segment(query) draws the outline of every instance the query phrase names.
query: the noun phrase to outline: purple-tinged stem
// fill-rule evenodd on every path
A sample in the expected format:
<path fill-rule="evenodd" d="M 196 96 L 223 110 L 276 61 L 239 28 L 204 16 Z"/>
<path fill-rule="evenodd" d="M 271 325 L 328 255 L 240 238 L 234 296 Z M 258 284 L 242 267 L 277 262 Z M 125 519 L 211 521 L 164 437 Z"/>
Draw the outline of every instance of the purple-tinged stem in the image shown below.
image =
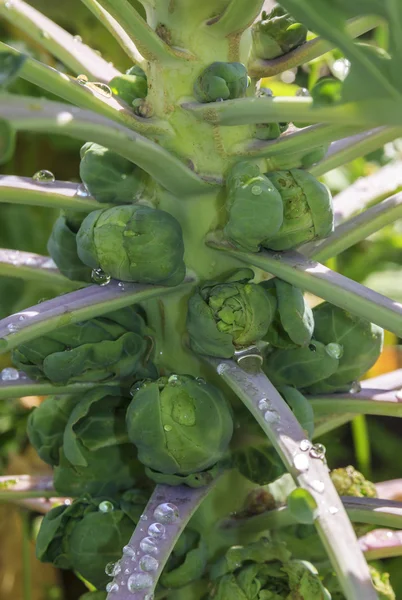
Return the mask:
<path fill-rule="evenodd" d="M 393 479 L 395 480 L 390 480 L 376 483 L 376 487 L 377 493 L 380 497 L 392 500 L 402 500 L 402 479 Z"/>
<path fill-rule="evenodd" d="M 402 368 L 371 378 L 367 379 L 360 382 L 361 387 L 363 390 L 368 389 L 379 389 L 389 391 L 393 390 L 397 390 L 402 387 Z"/>
<path fill-rule="evenodd" d="M 153 285 L 128 283 L 111 280 L 106 286 L 92 285 L 85 288 L 62 295 L 29 308 L 12 315 L 0 321 L 0 354 L 6 352 L 22 343 L 66 325 L 96 317 L 111 311 L 138 303 L 147 299 L 178 292 L 185 284 L 173 288 Z"/>
<path fill-rule="evenodd" d="M 359 544 L 361 549 L 364 553 L 367 560 L 375 560 L 399 556 L 402 556 L 402 531 L 398 531 L 383 529 L 379 529 L 370 532 L 359 539 Z"/>
<path fill-rule="evenodd" d="M 13 501 L 14 499 L 37 498 L 48 498 L 55 497 L 55 492 L 53 488 L 53 481 L 52 477 L 42 476 L 18 475 L 13 476 L 4 476 L 0 477 L 0 501 Z"/>
<path fill-rule="evenodd" d="M 160 575 L 179 537 L 189 520 L 213 486 L 215 481 L 209 485 L 195 489 L 183 485 L 179 486 L 157 485 L 138 523 L 130 540 L 123 550 L 123 558 L 119 561 L 121 569 L 110 585 L 110 589 L 107 600 L 151 600 Z"/>
<path fill-rule="evenodd" d="M 398 417 L 402 417 L 402 394 L 397 391 L 386 392 L 382 390 L 364 388 L 360 391 L 353 394 L 349 393 L 325 394 L 314 396 L 307 396 L 312 405 L 316 416 L 327 414 L 343 414 L 348 413 L 377 415 Z"/>

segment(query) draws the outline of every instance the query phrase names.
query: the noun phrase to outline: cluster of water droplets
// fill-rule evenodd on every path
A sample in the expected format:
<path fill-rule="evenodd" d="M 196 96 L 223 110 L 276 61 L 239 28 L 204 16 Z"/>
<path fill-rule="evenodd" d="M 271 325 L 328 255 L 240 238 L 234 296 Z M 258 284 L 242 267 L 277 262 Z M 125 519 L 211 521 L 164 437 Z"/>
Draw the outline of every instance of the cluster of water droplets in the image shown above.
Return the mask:
<path fill-rule="evenodd" d="M 280 417 L 277 411 L 273 409 L 271 405 L 266 398 L 262 398 L 257 404 L 258 408 L 262 413 L 265 421 L 271 425 L 279 422 Z"/>
<path fill-rule="evenodd" d="M 79 84 L 84 86 L 98 94 L 104 97 L 108 98 L 112 98 L 112 93 L 111 89 L 107 84 L 100 82 L 90 82 L 85 74 L 82 74 L 77 76 L 77 81 Z"/>
<path fill-rule="evenodd" d="M 107 593 L 119 592 L 120 586 L 127 586 L 129 593 L 145 592 L 155 584 L 155 574 L 161 565 L 158 557 L 160 550 L 160 543 L 166 536 L 169 526 L 176 524 L 180 521 L 179 508 L 171 503 L 161 503 L 155 509 L 153 513 L 154 520 L 146 527 L 149 517 L 145 515 L 140 516 L 140 522 L 137 527 L 141 527 L 145 535 L 140 540 L 137 549 L 129 544 L 123 547 L 123 557 L 119 562 L 107 564 L 105 570 L 106 574 L 116 579 L 109 583 L 106 588 Z M 148 593 L 144 596 L 144 600 L 153 600 L 153 593 Z M 107 501 L 99 504 L 99 510 L 102 510 L 101 505 L 105 505 Z"/>
<path fill-rule="evenodd" d="M 319 443 L 313 444 L 309 439 L 302 439 L 299 445 L 300 452 L 298 452 L 294 455 L 293 460 L 294 467 L 301 473 L 308 471 L 310 466 L 310 458 L 325 462 L 326 449 L 324 445 Z M 324 491 L 324 484 L 318 480 L 314 480 L 311 485 L 315 491 L 320 492 Z"/>

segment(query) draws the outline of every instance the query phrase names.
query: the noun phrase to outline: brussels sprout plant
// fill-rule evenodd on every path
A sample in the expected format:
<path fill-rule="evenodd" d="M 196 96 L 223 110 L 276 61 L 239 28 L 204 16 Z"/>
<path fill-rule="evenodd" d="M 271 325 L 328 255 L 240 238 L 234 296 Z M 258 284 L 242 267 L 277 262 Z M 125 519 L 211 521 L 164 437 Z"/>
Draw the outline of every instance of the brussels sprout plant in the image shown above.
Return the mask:
<path fill-rule="evenodd" d="M 266 13 L 263 0 L 80 0 L 126 54 L 125 64 L 112 63 L 84 42 L 36 10 L 34 1 L 0 0 L 0 17 L 43 47 L 43 63 L 24 50 L 0 42 L 0 165 L 21 151 L 15 141 L 22 132 L 64 135 L 81 143 L 75 182 L 60 181 L 48 170 L 0 178 L 0 202 L 38 205 L 59 211 L 47 244 L 50 257 L 4 250 L 0 256 L 0 273 L 64 291 L 0 320 L 0 352 L 12 362 L 1 372 L 0 397 L 47 396 L 28 418 L 28 441 L 52 471 L 51 479 L 5 479 L 0 499 L 14 501 L 50 498 L 36 538 L 37 559 L 74 572 L 88 588 L 81 600 L 371 600 L 394 597 L 387 573 L 366 562 L 391 555 L 389 545 L 364 541 L 353 521 L 370 527 L 402 529 L 402 504 L 377 495 L 375 486 L 351 466 L 337 470 L 319 437 L 360 414 L 400 416 L 400 372 L 361 390 L 359 382 L 382 354 L 385 330 L 402 338 L 402 305 L 330 269 L 328 261 L 402 216 L 400 183 L 369 187 L 357 217 L 352 202 L 357 188 L 350 187 L 347 206 L 332 195 L 322 176 L 399 138 L 402 128 L 401 28 L 402 9 L 396 1 L 286 0 Z M 334 49 L 350 64 L 344 79 L 318 78 L 314 60 Z M 276 75 L 298 71 L 310 87 L 286 98 L 268 90 Z M 20 79 L 40 87 L 49 99 L 14 91 Z M 374 30 L 370 45 L 358 39 Z"/>

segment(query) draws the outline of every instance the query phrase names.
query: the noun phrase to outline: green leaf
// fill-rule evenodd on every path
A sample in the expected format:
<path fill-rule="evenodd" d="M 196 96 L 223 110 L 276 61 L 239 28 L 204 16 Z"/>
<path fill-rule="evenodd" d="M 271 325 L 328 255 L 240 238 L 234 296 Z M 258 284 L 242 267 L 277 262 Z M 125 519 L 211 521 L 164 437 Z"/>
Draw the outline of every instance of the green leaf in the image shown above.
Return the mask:
<path fill-rule="evenodd" d="M 5 120 L 0 120 L 0 165 L 7 163 L 11 158 L 14 152 L 15 148 L 15 133 L 9 124 Z M 0 73 L 0 79 L 1 77 L 1 71 Z"/>
<path fill-rule="evenodd" d="M 290 512 L 296 518 L 299 523 L 308 524 L 313 524 L 316 516 L 317 504 L 313 496 L 306 490 L 301 488 L 297 488 L 288 496 L 287 501 Z"/>
<path fill-rule="evenodd" d="M 17 77 L 20 70 L 26 59 L 26 56 L 22 54 L 16 54 L 12 52 L 3 51 L 5 52 L 0 52 L 0 88 L 3 88 L 7 86 Z"/>

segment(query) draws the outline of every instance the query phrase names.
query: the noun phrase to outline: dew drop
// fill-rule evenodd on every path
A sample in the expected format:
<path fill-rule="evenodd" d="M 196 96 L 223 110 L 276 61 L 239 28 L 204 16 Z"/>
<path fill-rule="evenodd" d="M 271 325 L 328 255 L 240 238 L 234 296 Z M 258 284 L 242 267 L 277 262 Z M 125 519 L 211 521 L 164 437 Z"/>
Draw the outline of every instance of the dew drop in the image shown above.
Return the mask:
<path fill-rule="evenodd" d="M 264 413 L 264 420 L 268 423 L 273 424 L 278 422 L 280 418 L 279 414 L 275 411 L 273 410 L 269 410 Z"/>
<path fill-rule="evenodd" d="M 355 394 L 360 392 L 362 388 L 361 387 L 360 383 L 357 381 L 356 381 L 351 385 L 350 392 L 351 393 Z"/>
<path fill-rule="evenodd" d="M 153 557 L 149 555 L 144 555 L 140 560 L 139 564 L 141 569 L 144 571 L 148 572 L 157 570 L 159 566 L 159 562 Z"/>
<path fill-rule="evenodd" d="M 105 570 L 106 575 L 113 577 L 117 575 L 121 572 L 121 566 L 119 560 L 115 563 L 111 562 L 106 565 Z"/>
<path fill-rule="evenodd" d="M 124 282 L 120 281 L 119 281 L 117 285 L 118 285 L 119 290 L 123 292 L 125 291 L 125 286 Z"/>
<path fill-rule="evenodd" d="M 305 451 L 303 452 L 310 450 L 312 446 L 312 443 L 307 439 L 302 439 L 299 446 L 300 448 L 300 450 Z"/>
<path fill-rule="evenodd" d="M 86 85 L 88 82 L 88 77 L 84 74 L 79 74 L 76 79 L 78 83 L 82 85 Z"/>
<path fill-rule="evenodd" d="M 123 554 L 124 554 L 131 557 L 135 556 L 135 551 L 131 546 L 127 545 L 126 544 L 123 548 Z"/>
<path fill-rule="evenodd" d="M 14 323 L 9 323 L 7 326 L 7 330 L 11 333 L 16 333 L 19 329 L 18 325 Z"/>
<path fill-rule="evenodd" d="M 319 493 L 323 493 L 325 488 L 325 483 L 320 480 L 313 480 L 311 483 L 311 487 L 316 491 Z"/>
<path fill-rule="evenodd" d="M 328 355 L 332 357 L 333 358 L 338 359 L 342 357 L 343 353 L 343 346 L 339 344 L 335 343 L 330 343 L 326 345 L 325 349 Z"/>
<path fill-rule="evenodd" d="M 166 423 L 163 427 L 166 432 L 170 432 L 172 430 L 172 426 L 167 424 Z"/>
<path fill-rule="evenodd" d="M 119 587 L 117 583 L 113 582 L 109 582 L 106 587 L 106 591 L 109 593 L 117 592 L 119 591 Z"/>
<path fill-rule="evenodd" d="M 198 377 L 196 379 L 197 383 L 201 385 L 205 385 L 206 384 L 206 380 L 204 378 Z"/>
<path fill-rule="evenodd" d="M 81 183 L 77 188 L 77 190 L 75 196 L 83 198 L 85 197 L 89 197 L 90 195 L 88 190 L 85 184 Z"/>
<path fill-rule="evenodd" d="M 262 194 L 262 188 L 260 186 L 254 185 L 256 186 L 252 186 L 251 191 L 252 194 L 257 196 Z"/>
<path fill-rule="evenodd" d="M 19 379 L 19 372 L 17 369 L 13 368 L 9 367 L 11 368 L 5 368 L 1 371 L 0 376 L 1 380 L 4 381 L 15 381 Z"/>
<path fill-rule="evenodd" d="M 330 506 L 332 507 L 329 507 L 329 513 L 332 515 L 334 515 L 338 513 L 338 508 L 334 506 Z"/>
<path fill-rule="evenodd" d="M 148 534 L 153 537 L 158 539 L 163 537 L 165 534 L 166 530 L 165 526 L 161 523 L 154 523 L 149 526 L 148 530 Z"/>
<path fill-rule="evenodd" d="M 312 446 L 309 453 L 312 458 L 319 459 L 323 460 L 325 456 L 326 452 L 326 448 L 323 444 L 317 443 Z"/>
<path fill-rule="evenodd" d="M 146 521 L 148 520 L 148 516 L 144 514 L 143 513 L 140 517 L 141 522 L 142 521 Z"/>
<path fill-rule="evenodd" d="M 114 509 L 114 505 L 109 501 L 103 501 L 99 504 L 98 508 L 100 512 L 107 513 L 112 512 Z"/>
<path fill-rule="evenodd" d="M 124 570 L 124 574 L 129 575 L 131 571 L 129 568 L 127 568 Z"/>
<path fill-rule="evenodd" d="M 263 398 L 258 402 L 258 406 L 259 410 L 264 411 L 268 410 L 270 405 L 269 404 L 265 398 Z"/>
<path fill-rule="evenodd" d="M 145 573 L 135 573 L 129 577 L 127 584 L 129 592 L 134 592 L 143 590 L 153 585 L 153 579 L 149 574 Z"/>
<path fill-rule="evenodd" d="M 45 169 L 37 171 L 32 178 L 36 181 L 42 183 L 52 183 L 55 181 L 55 177 L 53 173 L 48 170 Z"/>
<path fill-rule="evenodd" d="M 307 455 L 303 454 L 296 454 L 293 459 L 293 463 L 296 469 L 300 472 L 304 472 L 308 471 L 309 467 L 309 460 Z"/>
<path fill-rule="evenodd" d="M 111 280 L 111 277 L 105 273 L 102 269 L 98 268 L 99 269 L 93 269 L 91 275 L 92 280 L 97 284 L 101 286 L 104 286 L 109 284 Z"/>
<path fill-rule="evenodd" d="M 178 507 L 171 503 L 163 503 L 156 507 L 154 513 L 154 517 L 159 521 L 164 524 L 169 524 L 177 522 L 179 519 L 179 512 Z"/>
<path fill-rule="evenodd" d="M 83 41 L 81 36 L 80 35 L 76 35 L 73 37 L 73 41 L 77 43 L 82 43 L 82 41 Z"/>
<path fill-rule="evenodd" d="M 159 551 L 155 540 L 150 537 L 146 537 L 141 540 L 140 545 L 141 551 L 149 553 L 158 554 Z"/>
<path fill-rule="evenodd" d="M 316 348 L 315 344 L 309 344 L 308 349 L 313 352 L 316 352 Z"/>
<path fill-rule="evenodd" d="M 306 88 L 302 87 L 297 90 L 295 95 L 299 97 L 309 97 L 310 95 L 309 90 Z"/>
<path fill-rule="evenodd" d="M 108 98 L 112 97 L 112 92 L 109 86 L 101 82 L 89 82 L 85 85 L 97 93 L 103 96 Z"/>
<path fill-rule="evenodd" d="M 170 384 L 177 385 L 181 385 L 180 379 L 178 375 L 172 374 L 168 379 L 168 383 Z"/>
<path fill-rule="evenodd" d="M 220 363 L 217 367 L 217 372 L 219 375 L 223 375 L 224 373 L 230 369 L 230 367 L 228 364 L 224 363 Z"/>
<path fill-rule="evenodd" d="M 47 269 L 55 269 L 58 267 L 52 259 L 49 259 L 42 263 L 41 267 Z"/>
<path fill-rule="evenodd" d="M 345 58 L 340 58 L 335 61 L 332 66 L 332 69 L 335 75 L 342 81 L 345 79 L 349 72 L 351 64 L 349 60 Z"/>
<path fill-rule="evenodd" d="M 48 32 L 43 30 L 40 33 L 40 37 L 43 39 L 50 39 L 50 36 Z"/>

